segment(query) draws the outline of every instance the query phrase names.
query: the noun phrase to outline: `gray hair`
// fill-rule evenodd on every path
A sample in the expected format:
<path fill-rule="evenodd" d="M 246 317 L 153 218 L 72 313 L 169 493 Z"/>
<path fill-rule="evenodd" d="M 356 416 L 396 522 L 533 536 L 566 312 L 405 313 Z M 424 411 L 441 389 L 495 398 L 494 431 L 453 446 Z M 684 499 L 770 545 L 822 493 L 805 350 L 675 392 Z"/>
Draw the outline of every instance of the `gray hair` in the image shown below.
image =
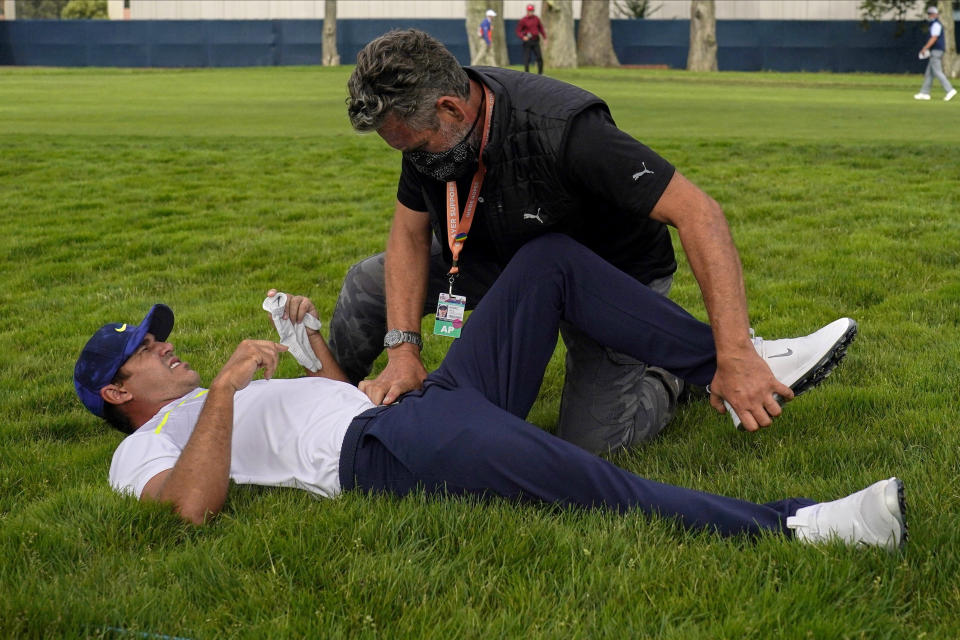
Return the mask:
<path fill-rule="evenodd" d="M 347 110 L 352 126 L 362 132 L 379 129 L 390 112 L 413 129 L 429 129 L 438 126 L 434 105 L 441 96 L 469 97 L 470 85 L 468 76 L 455 57 L 440 42 L 424 32 L 414 29 L 389 31 L 367 44 L 357 57 L 357 64 L 348 82 Z"/>

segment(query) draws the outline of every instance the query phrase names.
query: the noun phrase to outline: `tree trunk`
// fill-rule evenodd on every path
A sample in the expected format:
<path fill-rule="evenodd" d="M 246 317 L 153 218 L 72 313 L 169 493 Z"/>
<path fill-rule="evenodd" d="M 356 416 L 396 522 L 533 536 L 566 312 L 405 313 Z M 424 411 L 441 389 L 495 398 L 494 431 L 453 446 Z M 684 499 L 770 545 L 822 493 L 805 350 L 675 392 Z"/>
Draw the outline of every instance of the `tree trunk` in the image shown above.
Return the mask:
<path fill-rule="evenodd" d="M 541 17 L 547 36 L 547 40 L 541 44 L 544 57 L 545 68 L 577 68 L 576 44 L 574 34 L 574 25 L 572 0 L 543 0 Z"/>
<path fill-rule="evenodd" d="M 953 16 L 952 0 L 939 0 L 938 4 L 938 8 L 940 12 L 940 19 L 944 28 L 945 46 L 946 48 L 943 60 L 943 66 L 945 74 L 950 78 L 956 78 L 960 77 L 960 56 L 957 55 L 955 22 Z"/>
<path fill-rule="evenodd" d="M 465 25 L 469 46 L 471 65 L 507 66 L 508 60 L 506 37 L 503 18 L 503 0 L 466 0 L 466 18 Z M 497 14 L 492 20 L 492 44 L 489 49 L 479 35 L 479 25 L 484 20 L 487 9 L 492 9 Z"/>
<path fill-rule="evenodd" d="M 610 0 L 593 0 L 582 3 L 581 15 L 577 40 L 578 58 L 578 64 L 582 66 L 617 67 L 619 62 L 613 47 L 611 30 L 610 13 Z"/>
<path fill-rule="evenodd" d="M 691 0 L 690 38 L 687 69 L 691 71 L 718 71 L 715 7 L 715 0 Z"/>
<path fill-rule="evenodd" d="M 322 62 L 323 66 L 340 66 L 340 58 L 337 48 L 337 0 L 325 0 L 322 41 Z"/>
<path fill-rule="evenodd" d="M 509 60 L 507 42 L 508 34 L 506 30 L 504 21 L 503 0 L 490 0 L 488 4 L 490 8 L 496 11 L 497 15 L 493 20 L 494 26 L 493 38 L 494 58 L 494 64 L 497 66 L 509 66 Z"/>

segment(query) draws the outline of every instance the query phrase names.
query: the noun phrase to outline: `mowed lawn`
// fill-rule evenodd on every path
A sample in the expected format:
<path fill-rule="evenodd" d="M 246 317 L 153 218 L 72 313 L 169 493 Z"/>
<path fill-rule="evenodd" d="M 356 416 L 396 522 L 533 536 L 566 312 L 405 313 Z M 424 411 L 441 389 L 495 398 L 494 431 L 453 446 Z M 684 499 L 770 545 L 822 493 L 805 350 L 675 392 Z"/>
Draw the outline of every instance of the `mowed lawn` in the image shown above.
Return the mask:
<path fill-rule="evenodd" d="M 310 295 L 328 321 L 343 274 L 351 264 L 385 246 L 401 158 L 375 135 L 355 135 L 344 113 L 348 69 L 74 70 L 4 68 L 0 76 L 0 637 L 373 638 L 955 638 L 960 632 L 960 340 L 960 102 L 913 102 L 920 76 L 713 73 L 631 70 L 550 71 L 607 99 L 618 124 L 668 158 L 723 205 L 744 263 L 753 327 L 766 338 L 804 334 L 841 315 L 856 317 L 862 329 L 845 362 L 823 386 L 788 406 L 773 428 L 754 435 L 738 432 L 704 403 L 685 406 L 661 439 L 614 458 L 621 466 L 653 479 L 762 502 L 794 494 L 829 500 L 895 474 L 906 481 L 911 540 L 903 553 L 799 545 L 778 537 L 749 540 L 685 533 L 669 521 L 492 501 L 354 496 L 323 502 L 295 490 L 232 487 L 225 512 L 204 529 L 183 524 L 165 508 L 117 497 L 105 483 L 111 455 L 120 438 L 79 407 L 72 386 L 73 363 L 86 338 L 105 321 L 138 321 L 153 302 L 165 301 L 178 313 L 173 342 L 208 382 L 241 338 L 273 336 L 259 302 L 269 286 Z M 530 419 L 548 431 L 554 427 L 562 383 L 561 346 Z M 682 262 L 672 296 L 701 318 L 706 317 L 690 269 Z M 436 367 L 449 343 L 428 337 L 425 360 Z M 279 375 L 297 376 L 296 362 L 286 357 Z"/>

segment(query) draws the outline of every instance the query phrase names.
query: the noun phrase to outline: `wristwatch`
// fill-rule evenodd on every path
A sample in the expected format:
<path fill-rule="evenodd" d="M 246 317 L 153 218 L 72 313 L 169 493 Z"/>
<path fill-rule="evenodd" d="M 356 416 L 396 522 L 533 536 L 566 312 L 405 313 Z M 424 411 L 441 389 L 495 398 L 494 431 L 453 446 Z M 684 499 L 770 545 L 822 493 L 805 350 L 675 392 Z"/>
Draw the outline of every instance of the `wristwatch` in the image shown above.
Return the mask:
<path fill-rule="evenodd" d="M 422 350 L 423 346 L 423 342 L 420 334 L 415 332 L 403 331 L 396 329 L 391 329 L 385 336 L 383 346 L 389 349 L 396 347 L 403 343 L 409 343 L 413 344 Z"/>

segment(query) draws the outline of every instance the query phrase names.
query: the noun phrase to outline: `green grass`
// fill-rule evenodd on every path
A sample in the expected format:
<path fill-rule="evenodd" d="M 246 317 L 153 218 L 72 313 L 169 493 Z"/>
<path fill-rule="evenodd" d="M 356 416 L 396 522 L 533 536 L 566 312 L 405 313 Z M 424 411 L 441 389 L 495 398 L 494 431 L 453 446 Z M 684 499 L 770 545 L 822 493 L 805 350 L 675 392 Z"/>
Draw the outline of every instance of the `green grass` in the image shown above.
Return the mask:
<path fill-rule="evenodd" d="M 138 320 L 152 302 L 165 301 L 178 312 L 177 348 L 209 380 L 241 337 L 271 337 L 258 303 L 269 286 L 309 294 L 326 320 L 348 265 L 383 247 L 394 200 L 399 156 L 375 137 L 352 134 L 343 107 L 348 69 L 74 70 L 0 68 L 0 353 L 0 637 L 136 637 L 141 632 L 196 638 L 402 637 L 953 638 L 959 628 L 960 411 L 960 310 L 960 105 L 913 102 L 917 76 L 797 74 L 690 74 L 669 71 L 581 70 L 555 74 L 605 96 L 619 125 L 666 156 L 725 206 L 744 263 L 753 324 L 763 336 L 803 333 L 842 314 L 858 318 L 862 330 L 845 363 L 825 385 L 790 406 L 774 428 L 755 436 L 736 432 L 706 406 L 686 406 L 663 438 L 617 457 L 618 463 L 650 478 L 759 501 L 797 494 L 828 500 L 895 473 L 906 480 L 912 540 L 904 553 L 805 547 L 772 536 L 753 542 L 687 534 L 665 521 L 466 500 L 353 496 L 320 502 L 298 491 L 233 487 L 223 516 L 202 530 L 182 524 L 163 508 L 116 497 L 105 482 L 117 436 L 80 409 L 70 382 L 75 356 L 90 333 L 109 319 Z M 563 375 L 558 353 L 530 419 L 553 429 Z M 696 285 L 683 263 L 672 296 L 703 318 Z M 429 337 L 425 359 L 438 365 L 447 342 Z M 280 375 L 297 375 L 296 364 L 287 358 Z"/>

